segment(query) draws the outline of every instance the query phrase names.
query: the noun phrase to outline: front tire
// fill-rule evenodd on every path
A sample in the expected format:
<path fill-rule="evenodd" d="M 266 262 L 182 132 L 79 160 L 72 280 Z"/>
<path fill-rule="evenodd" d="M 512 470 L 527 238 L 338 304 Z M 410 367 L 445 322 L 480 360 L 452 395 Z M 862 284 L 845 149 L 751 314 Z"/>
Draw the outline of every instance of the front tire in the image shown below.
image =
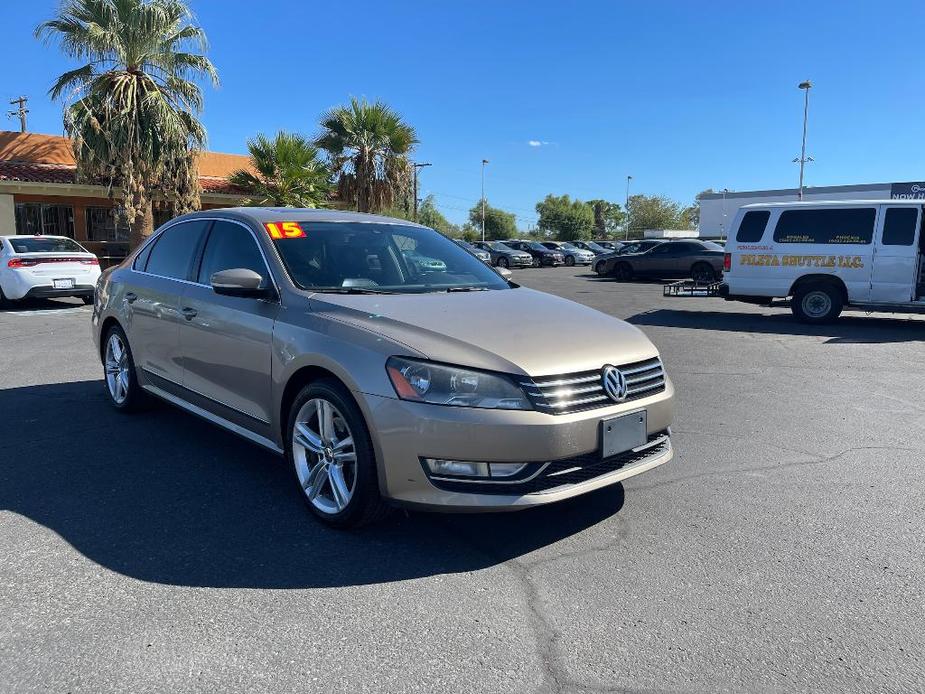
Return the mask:
<path fill-rule="evenodd" d="M 104 379 L 110 403 L 117 409 L 124 412 L 133 412 L 139 410 L 144 401 L 144 395 L 137 380 L 133 356 L 126 335 L 120 326 L 114 325 L 105 334 L 103 352 Z"/>
<path fill-rule="evenodd" d="M 604 274 L 605 261 L 597 261 L 593 266 L 593 270 L 596 274 L 600 275 Z"/>
<path fill-rule="evenodd" d="M 614 267 L 613 274 L 617 281 L 629 281 L 633 275 L 632 268 L 627 262 L 620 262 Z"/>
<path fill-rule="evenodd" d="M 565 261 L 565 265 L 569 267 L 573 267 L 575 264 L 575 258 L 572 256 L 566 256 Z"/>
<path fill-rule="evenodd" d="M 795 317 L 801 322 L 813 324 L 822 324 L 831 322 L 837 319 L 843 308 L 844 302 L 841 291 L 835 286 L 823 284 L 817 284 L 799 288 L 795 291 L 791 305 L 791 309 Z"/>
<path fill-rule="evenodd" d="M 375 456 L 368 429 L 361 411 L 347 390 L 335 379 L 321 379 L 303 388 L 290 409 L 286 440 L 286 456 L 303 500 L 315 516 L 328 525 L 340 528 L 357 527 L 383 519 L 391 510 L 380 496 Z"/>
<path fill-rule="evenodd" d="M 502 256 L 498 259 L 497 265 L 500 267 L 504 268 L 509 269 L 510 263 L 509 261 L 506 257 Z"/>

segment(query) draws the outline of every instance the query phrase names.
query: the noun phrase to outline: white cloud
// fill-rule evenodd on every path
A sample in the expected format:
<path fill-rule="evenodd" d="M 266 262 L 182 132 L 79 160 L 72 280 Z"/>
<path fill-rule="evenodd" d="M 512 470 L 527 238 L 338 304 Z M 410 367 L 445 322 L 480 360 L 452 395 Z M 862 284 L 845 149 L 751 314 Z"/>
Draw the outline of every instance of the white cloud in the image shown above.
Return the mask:
<path fill-rule="evenodd" d="M 527 144 L 531 147 L 540 147 L 548 143 L 542 141 L 536 140 L 528 140 Z"/>

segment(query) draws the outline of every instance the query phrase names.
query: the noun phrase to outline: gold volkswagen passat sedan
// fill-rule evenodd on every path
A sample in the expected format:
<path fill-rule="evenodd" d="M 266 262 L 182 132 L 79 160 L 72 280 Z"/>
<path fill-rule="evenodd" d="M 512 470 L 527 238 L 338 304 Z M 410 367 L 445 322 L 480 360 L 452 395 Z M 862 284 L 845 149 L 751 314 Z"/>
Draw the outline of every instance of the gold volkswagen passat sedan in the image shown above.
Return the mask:
<path fill-rule="evenodd" d="M 639 329 L 584 306 L 512 283 L 433 229 L 390 218 L 334 211 L 243 208 L 194 213 L 170 221 L 122 263 L 100 276 L 91 328 L 103 366 L 107 392 L 116 409 L 131 411 L 151 394 L 285 456 L 302 496 L 316 516 L 335 526 L 352 526 L 378 519 L 394 504 L 437 510 L 513 510 L 554 502 L 609 485 L 667 462 L 672 456 L 670 429 L 674 391 L 654 346 Z"/>

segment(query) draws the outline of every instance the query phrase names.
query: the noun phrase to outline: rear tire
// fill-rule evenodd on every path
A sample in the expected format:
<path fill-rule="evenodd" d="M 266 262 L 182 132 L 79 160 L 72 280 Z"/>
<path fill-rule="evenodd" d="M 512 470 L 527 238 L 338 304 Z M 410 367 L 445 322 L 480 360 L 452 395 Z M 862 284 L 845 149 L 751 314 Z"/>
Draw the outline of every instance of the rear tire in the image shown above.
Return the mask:
<path fill-rule="evenodd" d="M 88 296 L 85 295 L 81 297 L 82 300 L 85 305 L 92 305 L 94 302 L 94 295 Z"/>
<path fill-rule="evenodd" d="M 831 322 L 837 319 L 842 311 L 844 303 L 842 293 L 837 286 L 829 284 L 812 284 L 799 288 L 795 291 L 791 304 L 791 309 L 795 317 L 802 322 L 812 324 L 822 324 Z"/>
<path fill-rule="evenodd" d="M 691 277 L 694 282 L 698 284 L 708 284 L 716 280 L 716 274 L 712 266 L 707 263 L 699 262 L 694 264 L 691 271 Z"/>
<path fill-rule="evenodd" d="M 361 411 L 347 389 L 335 379 L 322 379 L 304 386 L 290 408 L 286 432 L 286 457 L 303 502 L 318 519 L 332 527 L 343 528 L 358 527 L 384 519 L 392 510 L 380 496 L 375 455 L 368 429 Z M 322 412 L 326 423 L 322 424 Z"/>
<path fill-rule="evenodd" d="M 1 287 L 0 290 L 0 309 L 7 308 L 11 306 L 11 302 L 6 298 Z"/>
<path fill-rule="evenodd" d="M 617 281 L 629 281 L 633 275 L 632 267 L 627 262 L 621 262 L 614 266 L 613 275 Z"/>

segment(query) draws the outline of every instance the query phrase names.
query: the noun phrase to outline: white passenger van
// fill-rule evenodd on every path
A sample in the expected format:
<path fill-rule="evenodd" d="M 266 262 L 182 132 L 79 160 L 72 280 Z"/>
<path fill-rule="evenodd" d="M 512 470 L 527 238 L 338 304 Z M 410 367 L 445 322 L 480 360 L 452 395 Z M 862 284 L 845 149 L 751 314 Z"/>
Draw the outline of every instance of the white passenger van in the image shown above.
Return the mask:
<path fill-rule="evenodd" d="M 726 299 L 768 304 L 772 299 L 791 297 L 791 308 L 797 318 L 806 322 L 820 323 L 835 320 L 846 306 L 863 310 L 912 313 L 925 312 L 925 277 L 923 273 L 923 252 L 925 245 L 921 229 L 923 201 L 877 200 L 752 204 L 740 208 L 733 224 L 724 261 L 724 280 L 720 292 Z"/>

